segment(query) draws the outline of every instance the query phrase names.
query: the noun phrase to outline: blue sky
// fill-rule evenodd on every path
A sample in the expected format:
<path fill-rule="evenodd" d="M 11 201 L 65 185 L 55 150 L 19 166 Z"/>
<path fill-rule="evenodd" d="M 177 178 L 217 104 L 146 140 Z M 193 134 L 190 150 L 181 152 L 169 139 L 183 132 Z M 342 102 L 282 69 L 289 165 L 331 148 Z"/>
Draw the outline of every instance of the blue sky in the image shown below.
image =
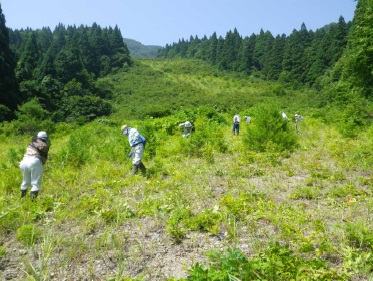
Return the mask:
<path fill-rule="evenodd" d="M 241 36 L 244 37 L 259 33 L 261 29 L 270 31 L 273 35 L 284 34 L 288 35 L 295 29 L 299 30 L 303 22 L 309 30 L 315 30 L 327 24 L 338 21 L 339 17 L 343 16 L 346 22 L 353 19 L 356 4 L 355 0 L 180 0 L 110 0 L 106 1 L 100 0 L 0 0 L 2 10 L 6 20 L 6 26 L 13 29 L 29 28 L 36 29 L 48 26 L 53 30 L 60 23 L 66 25 L 85 25 L 90 26 L 95 22 L 102 27 L 106 27 L 118 25 L 123 36 L 140 42 L 145 45 L 156 45 L 165 46 L 183 38 L 189 40 L 191 35 L 201 38 L 205 35 L 209 38 L 214 31 L 219 36 L 225 37 L 227 32 L 236 28 Z"/>

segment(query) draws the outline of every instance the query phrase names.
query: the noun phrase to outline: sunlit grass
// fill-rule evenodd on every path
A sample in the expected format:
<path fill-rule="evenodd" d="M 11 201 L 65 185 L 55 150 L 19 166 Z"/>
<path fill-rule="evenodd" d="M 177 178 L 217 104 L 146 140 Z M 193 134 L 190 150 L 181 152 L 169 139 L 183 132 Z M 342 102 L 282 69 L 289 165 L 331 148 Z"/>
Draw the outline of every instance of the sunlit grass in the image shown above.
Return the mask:
<path fill-rule="evenodd" d="M 200 260 L 204 250 L 217 246 L 223 249 L 238 247 L 248 256 L 266 252 L 271 241 L 290 246 L 296 255 L 309 258 L 321 258 L 334 268 L 350 277 L 356 274 L 367 278 L 371 271 L 371 259 L 367 252 L 371 251 L 373 222 L 369 219 L 373 209 L 372 192 L 372 128 L 353 139 L 344 139 L 336 129 L 316 118 L 306 116 L 299 128 L 299 144 L 294 151 L 271 151 L 257 152 L 249 149 L 243 140 L 248 124 L 241 123 L 241 136 L 231 136 L 231 113 L 215 109 L 187 110 L 160 118 L 128 119 L 128 113 L 118 112 L 112 117 L 113 123 L 94 122 L 81 127 L 59 125 L 50 136 L 52 143 L 49 160 L 46 165 L 40 197 L 34 203 L 28 198 L 20 199 L 21 174 L 18 166 L 30 136 L 1 136 L 2 146 L 0 153 L 0 256 L 7 257 L 18 242 L 25 251 L 31 248 L 34 254 L 20 257 L 25 275 L 35 279 L 48 276 L 69 276 L 72 267 L 80 267 L 82 271 L 80 278 L 99 275 L 104 279 L 151 276 L 157 250 L 185 248 L 187 253 L 198 250 L 198 257 L 190 255 L 189 266 Z M 146 62 L 153 69 L 150 73 L 165 72 L 169 74 L 165 83 L 180 83 L 179 87 L 189 84 L 191 88 L 201 90 L 216 98 L 224 91 L 233 95 L 235 92 L 257 94 L 269 91 L 272 85 L 253 80 L 215 75 L 210 72 L 186 75 L 177 73 L 184 64 L 176 62 L 175 70 L 167 70 L 169 62 Z M 145 132 L 149 142 L 144 155 L 144 162 L 149 172 L 147 177 L 128 175 L 132 164 L 126 157 L 129 149 L 127 140 L 120 133 L 119 128 L 122 123 L 131 123 Z M 178 123 L 190 117 L 195 119 L 196 131 L 189 139 L 182 138 Z M 248 106 L 240 111 L 241 115 L 251 110 Z M 125 91 L 127 84 L 119 85 L 118 90 Z M 294 122 L 290 126 L 295 130 Z"/>

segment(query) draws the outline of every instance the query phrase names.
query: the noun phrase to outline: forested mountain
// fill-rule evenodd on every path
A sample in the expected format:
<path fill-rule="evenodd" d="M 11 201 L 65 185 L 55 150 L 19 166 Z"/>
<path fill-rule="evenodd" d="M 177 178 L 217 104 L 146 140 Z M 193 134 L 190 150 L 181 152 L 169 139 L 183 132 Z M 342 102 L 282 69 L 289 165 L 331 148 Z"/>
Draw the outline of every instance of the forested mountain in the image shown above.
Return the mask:
<path fill-rule="evenodd" d="M 244 72 L 248 74 L 256 74 L 266 79 L 301 83 L 314 84 L 318 78 L 340 58 L 347 43 L 347 35 L 352 23 L 345 23 L 344 17 L 340 17 L 338 23 L 333 23 L 316 31 L 308 30 L 304 23 L 299 30 L 295 30 L 288 36 L 283 34 L 275 36 L 268 31 L 261 30 L 258 34 L 253 34 L 249 37 L 242 37 L 236 29 L 227 32 L 225 38 L 219 37 L 214 32 L 208 39 L 206 36 L 201 39 L 191 36 L 189 40 L 182 39 L 161 49 L 158 58 L 197 58 L 207 61 L 223 70 L 230 70 Z"/>
<path fill-rule="evenodd" d="M 141 43 L 137 41 L 132 39 L 124 38 L 124 42 L 127 46 L 129 50 L 131 57 L 136 58 L 153 58 L 157 57 L 159 49 L 161 48 L 161 46 L 149 45 L 144 45 Z"/>
<path fill-rule="evenodd" d="M 91 26 L 66 26 L 59 24 L 53 31 L 48 28 L 36 30 L 29 29 L 13 30 L 5 28 L 5 16 L 1 13 L 1 52 L 4 56 L 1 61 L 2 74 L 0 79 L 2 112 L 0 116 L 0 120 L 5 120 L 16 117 L 20 119 L 31 114 L 56 122 L 69 120 L 73 121 L 84 122 L 99 116 L 111 114 L 111 105 L 108 100 L 110 93 L 96 84 L 97 78 L 132 64 L 129 52 L 118 27 L 102 28 L 95 23 Z M 24 128 L 21 130 L 29 130 L 32 128 Z"/>
<path fill-rule="evenodd" d="M 15 54 L 18 62 L 14 72 L 19 84 L 19 94 L 24 102 L 37 99 L 36 103 L 40 103 L 43 110 L 48 110 L 53 121 L 61 121 L 67 118 L 88 120 L 101 115 L 109 114 L 111 110 L 110 104 L 106 100 L 108 94 L 95 85 L 96 78 L 106 75 L 116 68 L 122 68 L 126 65 L 132 65 L 127 46 L 123 42 L 121 33 L 118 27 L 112 28 L 102 28 L 95 23 L 91 27 L 83 26 L 70 26 L 66 27 L 61 23 L 52 31 L 48 28 L 37 30 L 30 29 L 9 31 L 10 47 Z"/>
<path fill-rule="evenodd" d="M 109 115 L 112 111 L 111 97 L 113 93 L 111 87 L 98 82 L 97 78 L 118 72 L 125 74 L 126 70 L 133 65 L 129 49 L 118 27 L 102 28 L 96 24 L 89 26 L 66 26 L 59 24 L 52 32 L 51 28 L 14 30 L 6 28 L 4 15 L 0 9 L 1 67 L 0 85 L 1 89 L 0 103 L 1 107 L 0 120 L 29 119 L 30 115 L 55 122 L 65 121 L 82 123 L 103 115 Z M 258 34 L 242 37 L 236 29 L 229 31 L 224 38 L 213 33 L 208 39 L 205 35 L 202 39 L 191 36 L 189 40 L 184 39 L 160 49 L 158 55 L 158 59 L 191 58 L 205 61 L 215 67 L 219 71 L 231 71 L 247 77 L 260 78 L 281 83 L 286 87 L 298 88 L 303 86 L 317 88 L 324 105 L 333 102 L 342 104 L 347 100 L 352 100 L 351 95 L 358 96 L 360 104 L 354 104 L 354 108 L 359 108 L 358 112 L 364 112 L 365 116 L 357 118 L 352 124 L 364 124 L 370 114 L 365 101 L 361 103 L 360 94 L 364 99 L 372 96 L 372 75 L 371 32 L 372 28 L 371 3 L 366 0 L 359 0 L 354 21 L 346 23 L 341 16 L 337 23 L 331 23 L 315 31 L 309 30 L 302 24 L 300 30 L 295 30 L 289 35 L 273 35 L 268 31 L 261 30 Z M 146 56 L 140 43 L 126 39 L 136 56 Z M 33 128 L 22 128 L 21 131 L 29 131 Z M 155 55 L 153 47 L 148 54 Z M 346 113 L 346 119 L 350 118 L 350 113 Z"/>

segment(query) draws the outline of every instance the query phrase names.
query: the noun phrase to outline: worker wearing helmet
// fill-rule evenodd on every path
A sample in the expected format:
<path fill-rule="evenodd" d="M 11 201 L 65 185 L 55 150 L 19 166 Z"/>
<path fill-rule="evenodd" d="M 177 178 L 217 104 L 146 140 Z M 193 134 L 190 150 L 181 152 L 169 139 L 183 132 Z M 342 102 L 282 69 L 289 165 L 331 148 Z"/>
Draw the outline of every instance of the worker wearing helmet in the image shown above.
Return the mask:
<path fill-rule="evenodd" d="M 193 126 L 191 123 L 192 122 L 187 121 L 178 125 L 180 126 L 178 127 L 183 127 L 183 135 L 181 135 L 185 138 L 189 137 L 192 132 Z"/>
<path fill-rule="evenodd" d="M 21 197 L 25 196 L 29 187 L 32 186 L 31 188 L 30 195 L 32 199 L 36 198 L 41 187 L 42 178 L 43 170 L 43 166 L 46 162 L 48 157 L 49 148 L 50 146 L 46 132 L 41 131 L 33 138 L 31 142 L 27 145 L 26 152 L 19 166 L 21 171 L 23 175 L 23 181 L 21 185 Z"/>
<path fill-rule="evenodd" d="M 129 144 L 131 148 L 131 152 L 128 155 L 129 158 L 132 158 L 132 167 L 131 174 L 133 175 L 137 173 L 139 168 L 143 175 L 147 174 L 146 173 L 146 168 L 142 162 L 142 157 L 143 155 L 146 142 L 146 139 L 140 134 L 136 128 L 129 127 L 128 125 L 124 125 L 121 127 L 121 131 L 123 135 L 128 137 Z"/>

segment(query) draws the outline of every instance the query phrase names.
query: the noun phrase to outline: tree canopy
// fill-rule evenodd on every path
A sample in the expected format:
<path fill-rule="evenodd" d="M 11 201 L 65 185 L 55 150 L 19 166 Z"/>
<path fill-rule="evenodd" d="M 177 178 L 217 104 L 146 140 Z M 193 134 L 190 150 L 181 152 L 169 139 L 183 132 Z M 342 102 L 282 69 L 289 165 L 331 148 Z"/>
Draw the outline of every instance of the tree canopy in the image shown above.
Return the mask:
<path fill-rule="evenodd" d="M 14 54 L 13 56 L 18 62 L 9 68 L 9 76 L 13 72 L 13 83 L 19 85 L 19 99 L 10 109 L 14 110 L 16 106 L 36 98 L 42 107 L 49 112 L 53 121 L 78 120 L 90 120 L 98 116 L 110 114 L 110 103 L 105 100 L 107 93 L 95 85 L 96 79 L 104 76 L 117 69 L 133 65 L 127 46 L 123 41 L 119 27 L 102 28 L 95 23 L 91 27 L 85 26 L 65 26 L 60 24 L 52 31 L 48 28 L 37 30 L 28 29 L 14 30 L 8 29 L 3 26 L 3 35 L 8 41 L 2 40 L 7 48 L 9 55 Z M 6 106 L 10 103 L 5 100 L 0 102 Z M 89 102 L 90 108 L 85 105 L 83 101 Z M 3 80 L 10 81 L 9 77 Z M 13 62 L 8 58 L 8 62 Z"/>

